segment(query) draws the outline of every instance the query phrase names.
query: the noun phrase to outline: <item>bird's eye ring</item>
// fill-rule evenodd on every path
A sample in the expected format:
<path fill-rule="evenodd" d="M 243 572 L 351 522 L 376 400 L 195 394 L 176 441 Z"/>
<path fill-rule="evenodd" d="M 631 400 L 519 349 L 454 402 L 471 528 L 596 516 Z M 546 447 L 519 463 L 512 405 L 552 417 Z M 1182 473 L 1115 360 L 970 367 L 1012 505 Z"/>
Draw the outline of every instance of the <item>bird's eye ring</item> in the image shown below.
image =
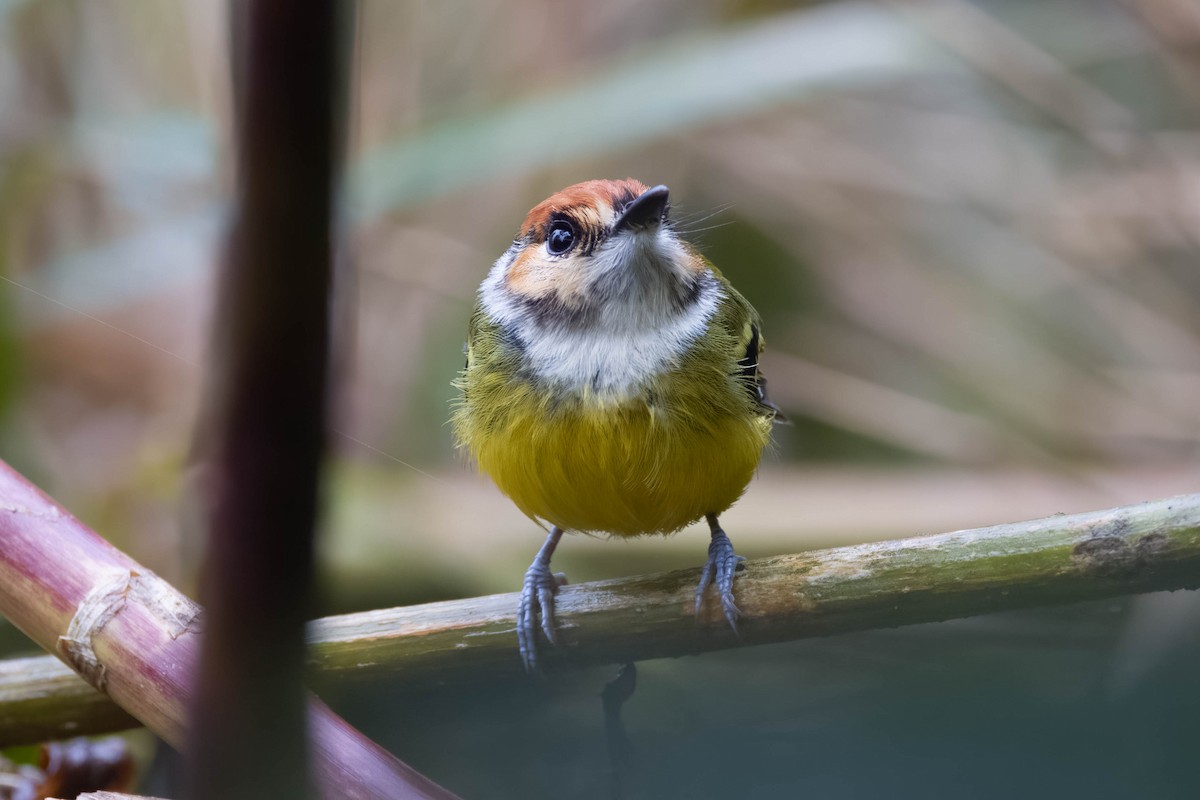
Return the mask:
<path fill-rule="evenodd" d="M 577 235 L 574 225 L 566 220 L 557 220 L 551 225 L 546 238 L 547 251 L 553 255 L 562 255 L 570 251 L 575 246 Z"/>

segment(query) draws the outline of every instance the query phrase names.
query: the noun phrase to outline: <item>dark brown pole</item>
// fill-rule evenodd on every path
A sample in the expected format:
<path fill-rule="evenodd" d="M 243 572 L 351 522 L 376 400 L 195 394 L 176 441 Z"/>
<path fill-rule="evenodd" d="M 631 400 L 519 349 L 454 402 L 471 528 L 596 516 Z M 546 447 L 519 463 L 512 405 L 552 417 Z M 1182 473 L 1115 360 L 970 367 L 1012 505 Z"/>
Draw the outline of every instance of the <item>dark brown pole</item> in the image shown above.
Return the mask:
<path fill-rule="evenodd" d="M 311 795 L 303 682 L 304 623 L 309 615 L 320 464 L 325 440 L 332 264 L 332 200 L 336 187 L 345 54 L 341 6 L 336 0 L 296 3 L 280 0 L 245 0 L 231 3 L 237 180 L 233 225 L 220 290 L 212 397 L 216 405 L 210 461 L 205 465 L 209 495 L 208 549 L 200 592 L 206 620 L 190 735 L 189 797 L 200 799 L 302 798 Z"/>

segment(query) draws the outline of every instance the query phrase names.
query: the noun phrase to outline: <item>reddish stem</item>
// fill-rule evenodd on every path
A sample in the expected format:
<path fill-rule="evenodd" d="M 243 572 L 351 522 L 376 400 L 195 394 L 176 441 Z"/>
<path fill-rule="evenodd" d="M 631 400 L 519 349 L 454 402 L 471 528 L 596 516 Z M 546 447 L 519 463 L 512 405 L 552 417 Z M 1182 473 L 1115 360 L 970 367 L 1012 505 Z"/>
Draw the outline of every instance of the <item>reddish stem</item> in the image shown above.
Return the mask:
<path fill-rule="evenodd" d="M 137 719 L 178 749 L 186 739 L 186 709 L 192 690 L 199 640 L 195 604 L 80 522 L 0 460 L 0 613 L 46 650 L 57 655 Z M 309 700 L 308 714 L 315 770 L 323 798 L 333 799 L 451 798 L 455 797 L 380 748 L 315 699 Z M 75 619 L 75 647 L 60 645 Z M 95 665 L 83 665 L 79 653 L 90 649 L 95 654 Z M 82 603 L 86 610 L 110 613 L 76 614 Z M 93 619 L 90 625 L 81 624 L 85 615 Z"/>

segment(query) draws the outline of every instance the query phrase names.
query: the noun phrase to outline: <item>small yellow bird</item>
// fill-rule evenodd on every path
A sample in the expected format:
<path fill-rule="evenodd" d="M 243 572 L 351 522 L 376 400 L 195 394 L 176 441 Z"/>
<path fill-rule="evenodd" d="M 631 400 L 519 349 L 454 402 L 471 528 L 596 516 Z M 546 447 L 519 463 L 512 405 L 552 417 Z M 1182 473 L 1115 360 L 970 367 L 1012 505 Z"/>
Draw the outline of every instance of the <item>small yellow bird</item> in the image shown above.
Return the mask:
<path fill-rule="evenodd" d="M 705 516 L 711 530 L 711 542 L 695 600 L 698 615 L 706 587 L 715 580 L 725 616 L 736 631 L 733 579 L 739 560 L 717 518 L 740 497 L 755 471 L 779 411 L 768 399 L 758 361 L 763 344 L 758 313 L 705 258 L 678 236 L 669 221 L 668 188 L 628 180 L 593 180 L 565 188 L 531 209 L 516 238 L 483 281 L 469 326 L 466 367 L 455 384 L 463 391 L 451 418 L 459 442 L 520 510 L 551 532 L 526 574 L 518 614 L 519 651 L 527 670 L 537 670 L 537 616 L 548 641 L 555 643 L 553 612 L 556 583 L 548 564 L 564 530 L 626 536 L 673 533 Z"/>

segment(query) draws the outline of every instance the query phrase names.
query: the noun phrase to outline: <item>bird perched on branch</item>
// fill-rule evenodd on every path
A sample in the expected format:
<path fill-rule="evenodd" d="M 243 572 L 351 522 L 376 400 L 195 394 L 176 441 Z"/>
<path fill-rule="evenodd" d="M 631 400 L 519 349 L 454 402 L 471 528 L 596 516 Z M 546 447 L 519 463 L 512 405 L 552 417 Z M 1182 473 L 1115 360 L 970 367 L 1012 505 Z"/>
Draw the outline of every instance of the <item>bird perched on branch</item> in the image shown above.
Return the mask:
<path fill-rule="evenodd" d="M 537 669 L 537 617 L 548 641 L 555 642 L 553 611 L 556 582 L 548 564 L 564 530 L 620 535 L 671 534 L 704 516 L 711 530 L 711 543 L 694 604 L 698 615 L 707 587 L 714 582 L 726 619 L 737 630 L 732 581 L 739 561 L 717 518 L 740 497 L 756 469 L 779 411 L 767 397 L 758 359 L 763 347 L 759 315 L 710 262 L 677 235 L 669 220 L 668 188 L 627 181 L 589 180 L 556 193 L 531 209 L 514 241 L 483 280 L 469 325 L 466 366 L 456 385 L 463 391 L 451 418 L 459 442 L 521 511 L 551 531 L 525 576 L 518 616 L 519 652 L 528 671 Z"/>

